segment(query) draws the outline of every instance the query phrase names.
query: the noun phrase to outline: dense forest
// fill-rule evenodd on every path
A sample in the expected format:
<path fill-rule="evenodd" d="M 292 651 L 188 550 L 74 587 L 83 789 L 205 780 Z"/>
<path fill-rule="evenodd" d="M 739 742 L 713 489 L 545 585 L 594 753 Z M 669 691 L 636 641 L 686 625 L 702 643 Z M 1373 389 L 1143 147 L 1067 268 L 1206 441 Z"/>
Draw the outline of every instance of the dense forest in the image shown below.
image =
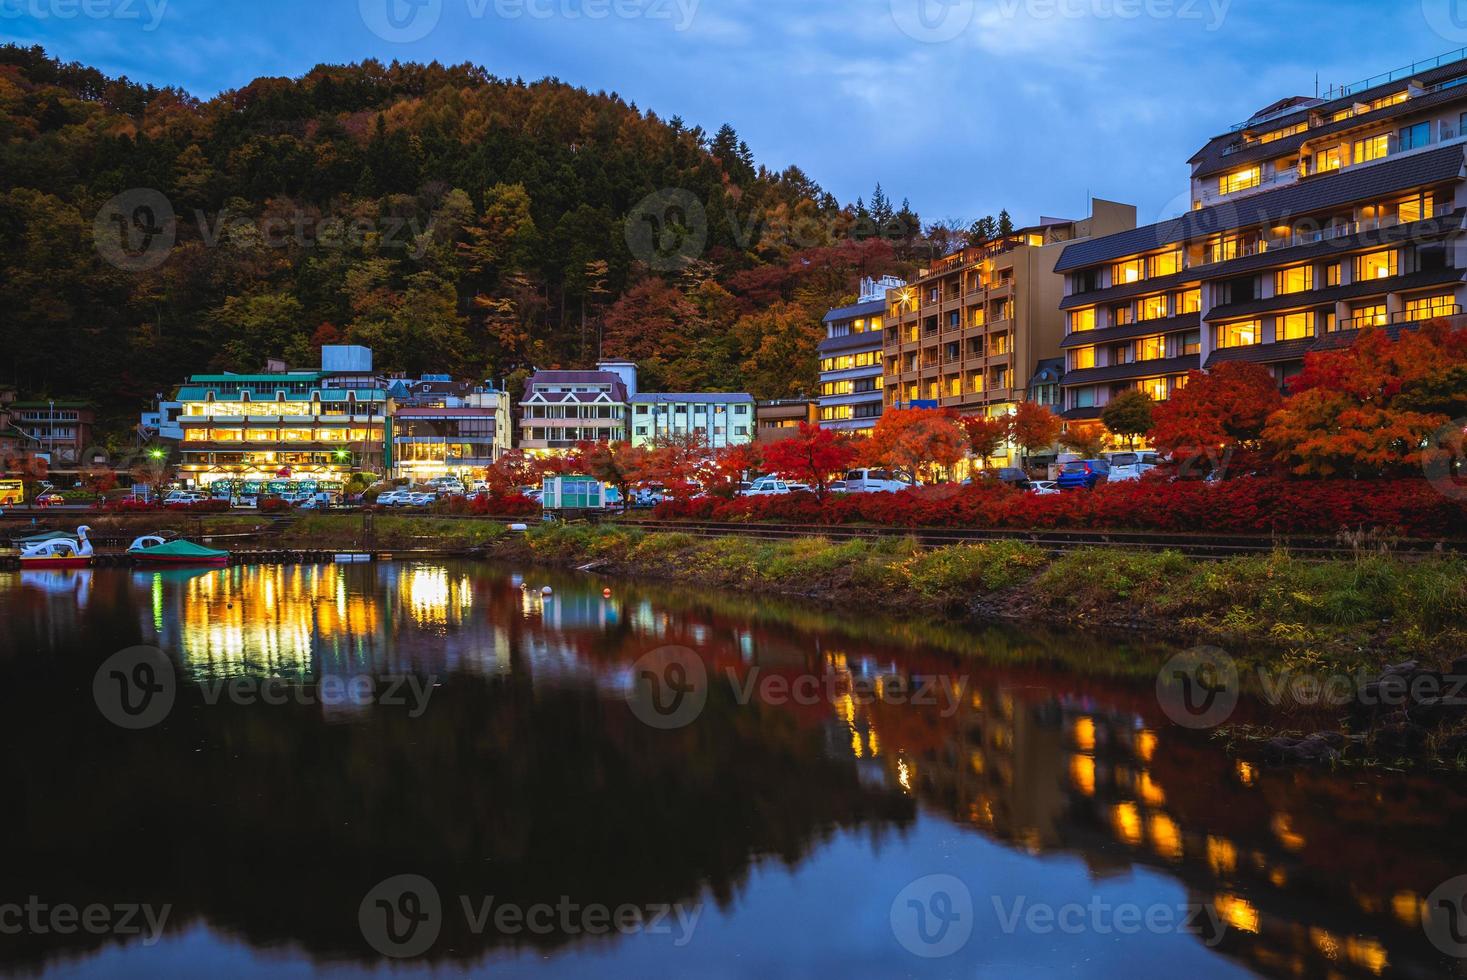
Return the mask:
<path fill-rule="evenodd" d="M 98 400 L 112 426 L 123 431 L 144 405 L 194 371 L 258 369 L 272 355 L 309 367 L 322 343 L 341 340 L 372 346 L 384 371 L 437 371 L 514 383 L 532 368 L 584 366 L 603 354 L 639 360 L 647 388 L 749 390 L 761 398 L 813 393 L 821 318 L 827 308 L 851 300 L 860 276 L 910 272 L 924 257 L 955 244 L 950 228 L 925 228 L 907 204 L 896 206 L 879 186 L 870 201 L 842 206 L 795 165 L 776 171 L 758 165 L 730 125 L 713 134 L 551 78 L 532 83 L 498 78 L 479 67 L 380 63 L 317 67 L 299 79 L 263 78 L 204 102 L 178 89 L 142 85 L 48 57 L 41 48 L 0 47 L 0 381 L 31 395 Z"/>

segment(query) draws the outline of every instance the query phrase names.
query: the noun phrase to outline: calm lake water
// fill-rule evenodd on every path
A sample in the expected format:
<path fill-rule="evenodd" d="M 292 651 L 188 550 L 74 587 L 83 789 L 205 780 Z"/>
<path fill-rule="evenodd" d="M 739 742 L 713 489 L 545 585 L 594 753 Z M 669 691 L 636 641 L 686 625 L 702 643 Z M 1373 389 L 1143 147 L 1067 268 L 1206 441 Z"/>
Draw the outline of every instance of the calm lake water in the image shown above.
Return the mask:
<path fill-rule="evenodd" d="M 0 813 L 0 973 L 61 977 L 251 976 L 800 977 L 1420 977 L 1465 975 L 1421 927 L 1422 904 L 1467 865 L 1467 795 L 1453 780 L 1386 773 L 1257 770 L 1229 755 L 1215 738 L 1168 724 L 1148 677 L 1105 672 L 1098 664 L 1159 664 L 1168 653 L 1073 634 L 964 629 L 677 589 L 595 579 L 453 562 L 181 571 L 0 572 L 0 742 L 7 790 Z"/>

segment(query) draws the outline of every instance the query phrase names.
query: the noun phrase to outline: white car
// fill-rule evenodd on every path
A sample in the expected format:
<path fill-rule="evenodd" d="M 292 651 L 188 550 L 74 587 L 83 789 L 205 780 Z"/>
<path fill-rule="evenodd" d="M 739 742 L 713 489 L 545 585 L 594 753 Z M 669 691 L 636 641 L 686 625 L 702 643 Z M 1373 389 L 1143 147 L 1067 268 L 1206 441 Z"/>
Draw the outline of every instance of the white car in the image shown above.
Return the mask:
<path fill-rule="evenodd" d="M 897 475 L 885 470 L 867 469 L 851 470 L 846 474 L 844 480 L 839 482 L 838 492 L 855 493 L 898 492 L 913 488 L 914 485 L 898 478 Z M 831 490 L 837 490 L 837 485 L 832 485 Z"/>
<path fill-rule="evenodd" d="M 428 506 L 436 501 L 438 495 L 432 492 L 414 492 L 408 494 L 405 503 L 410 506 Z"/>
<path fill-rule="evenodd" d="M 1155 453 L 1124 452 L 1111 454 L 1109 458 L 1110 467 L 1109 482 L 1122 482 L 1140 480 L 1143 474 L 1157 467 L 1158 457 Z"/>
<path fill-rule="evenodd" d="M 380 493 L 376 498 L 376 504 L 380 506 L 399 506 L 405 503 L 408 495 L 408 491 L 400 490 L 390 490 Z"/>
<path fill-rule="evenodd" d="M 791 483 L 771 477 L 765 477 L 755 481 L 748 489 L 741 491 L 742 496 L 762 496 L 783 495 L 799 491 L 809 491 L 809 487 L 803 484 Z"/>
<path fill-rule="evenodd" d="M 1056 495 L 1061 493 L 1056 483 L 1052 481 L 1031 481 L 1028 488 L 1028 492 L 1034 493 L 1040 495 Z"/>
<path fill-rule="evenodd" d="M 173 491 L 163 501 L 165 505 L 193 504 L 206 501 L 211 499 L 202 492 L 186 491 Z"/>

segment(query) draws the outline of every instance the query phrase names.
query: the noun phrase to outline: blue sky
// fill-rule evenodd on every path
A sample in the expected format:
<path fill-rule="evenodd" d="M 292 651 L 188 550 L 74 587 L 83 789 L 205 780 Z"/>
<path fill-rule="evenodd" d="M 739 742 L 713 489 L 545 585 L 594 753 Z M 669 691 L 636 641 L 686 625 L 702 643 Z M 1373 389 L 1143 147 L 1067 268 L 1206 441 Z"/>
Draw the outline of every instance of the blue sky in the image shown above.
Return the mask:
<path fill-rule="evenodd" d="M 878 179 L 898 200 L 906 195 L 925 218 L 971 219 L 1007 207 L 1021 223 L 1046 215 L 1081 216 L 1089 194 L 1137 203 L 1143 223 L 1184 209 L 1188 158 L 1209 137 L 1282 96 L 1347 82 L 1467 46 L 1467 0 L 0 0 L 0 38 L 44 45 L 54 54 L 154 84 L 175 84 L 206 97 L 264 75 L 297 76 L 316 64 L 368 58 L 478 63 L 502 77 L 555 77 L 595 90 L 615 91 L 641 107 L 712 129 L 731 122 L 768 167 L 795 163 L 844 202 L 868 193 Z"/>

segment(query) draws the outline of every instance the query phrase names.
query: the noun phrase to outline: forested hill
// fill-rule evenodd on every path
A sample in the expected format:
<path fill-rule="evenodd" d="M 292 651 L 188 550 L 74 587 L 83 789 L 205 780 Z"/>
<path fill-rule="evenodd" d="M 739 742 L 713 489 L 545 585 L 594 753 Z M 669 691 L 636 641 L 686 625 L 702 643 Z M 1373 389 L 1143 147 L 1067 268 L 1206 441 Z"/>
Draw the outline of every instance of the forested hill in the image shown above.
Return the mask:
<path fill-rule="evenodd" d="M 119 421 L 193 371 L 256 369 L 271 355 L 309 366 L 322 342 L 343 339 L 372 346 L 382 369 L 514 379 L 531 367 L 580 366 L 602 354 L 639 359 L 649 387 L 746 389 L 766 398 L 812 392 L 821 316 L 829 306 L 851 300 L 859 276 L 907 271 L 928 246 L 916 215 L 881 195 L 844 207 L 794 165 L 776 172 L 757 165 L 731 126 L 712 134 L 553 79 L 530 83 L 497 78 L 479 67 L 380 63 L 318 67 L 299 79 L 263 78 L 207 101 L 52 60 L 39 48 L 0 47 L 0 381 L 33 395 L 88 397 Z"/>

